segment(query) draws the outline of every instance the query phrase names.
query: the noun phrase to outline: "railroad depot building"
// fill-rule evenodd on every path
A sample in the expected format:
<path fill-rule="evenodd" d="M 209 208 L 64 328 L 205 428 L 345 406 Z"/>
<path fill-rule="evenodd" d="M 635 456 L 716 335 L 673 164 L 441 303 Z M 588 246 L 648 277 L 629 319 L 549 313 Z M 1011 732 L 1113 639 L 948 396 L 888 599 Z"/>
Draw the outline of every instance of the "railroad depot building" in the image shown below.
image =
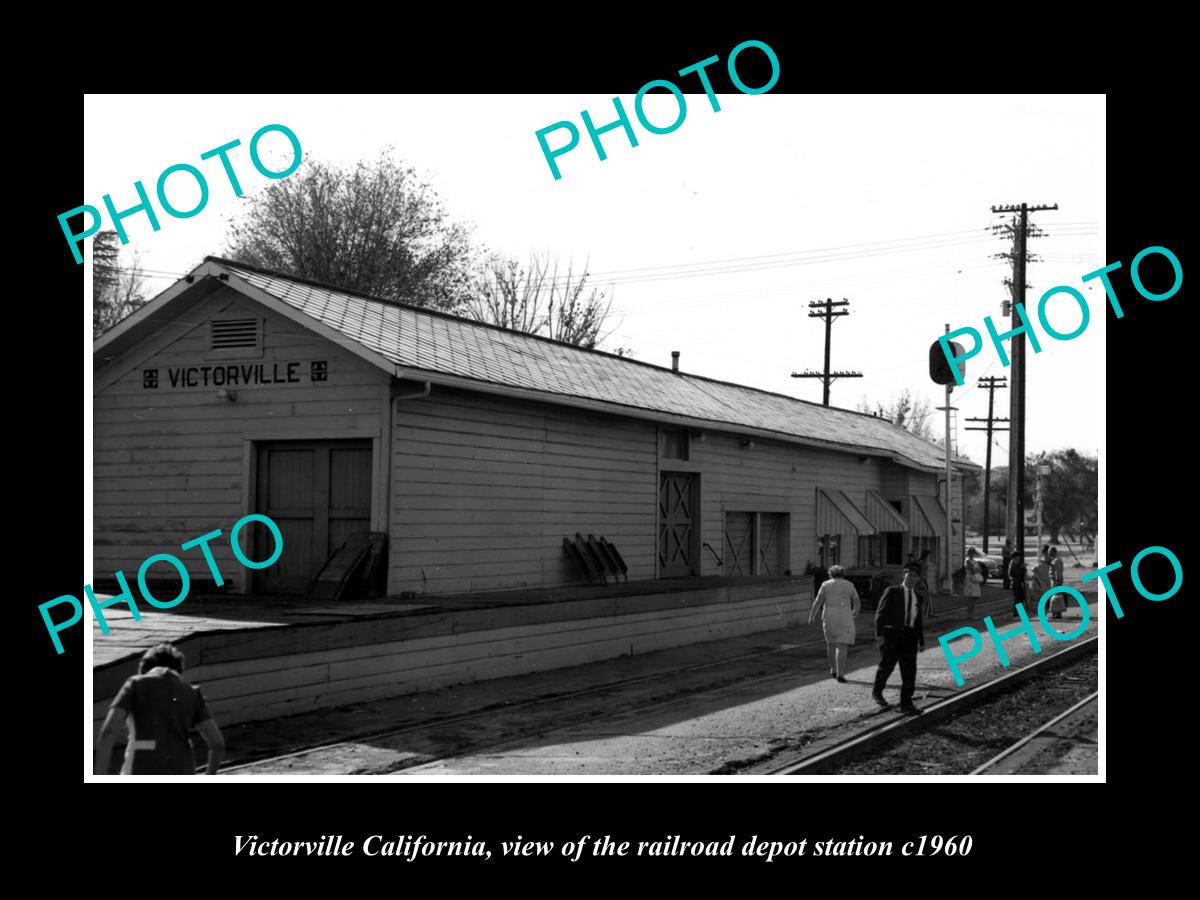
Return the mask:
<path fill-rule="evenodd" d="M 94 577 L 100 583 L 118 569 L 131 576 L 149 555 L 172 552 L 188 565 L 193 591 L 262 596 L 305 594 L 314 575 L 352 533 L 386 533 L 385 594 L 424 612 L 426 625 L 465 594 L 586 584 L 587 576 L 562 539 L 601 535 L 617 549 L 644 597 L 697 578 L 689 605 L 628 598 L 617 613 L 609 600 L 603 616 L 631 618 L 593 658 L 625 652 L 628 634 L 646 634 L 646 621 L 672 619 L 656 647 L 798 622 L 812 595 L 807 564 L 898 567 L 915 548 L 942 552 L 945 524 L 942 450 L 883 419 L 714 380 L 442 314 L 352 294 L 212 257 L 94 342 Z M 233 523 L 250 512 L 268 515 L 281 529 L 285 547 L 277 563 L 256 573 L 237 562 L 226 537 Z M 951 556 L 957 569 L 964 556 L 959 473 L 975 464 L 958 459 L 953 480 Z M 226 584 L 217 589 L 202 553 L 179 546 L 219 527 L 224 535 L 209 545 Z M 255 524 L 242 544 L 252 560 L 270 556 L 269 533 Z M 319 705 L 333 701 L 287 687 L 259 686 Z M 216 670 L 200 676 L 211 698 L 221 698 Z M 583 661 L 587 653 L 563 651 L 545 666 Z M 371 640 L 413 644 L 411 635 L 377 633 Z M 148 581 L 172 572 L 160 564 Z"/>

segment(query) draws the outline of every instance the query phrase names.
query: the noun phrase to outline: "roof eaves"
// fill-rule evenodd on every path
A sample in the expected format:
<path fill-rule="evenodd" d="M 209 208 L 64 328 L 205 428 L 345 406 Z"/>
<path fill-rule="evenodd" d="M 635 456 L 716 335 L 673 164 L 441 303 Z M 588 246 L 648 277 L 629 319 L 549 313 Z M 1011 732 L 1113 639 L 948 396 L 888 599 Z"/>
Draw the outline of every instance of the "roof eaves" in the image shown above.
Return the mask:
<path fill-rule="evenodd" d="M 215 277 L 225 270 L 207 261 L 179 279 L 163 291 L 106 331 L 93 342 L 93 356 L 104 350 L 135 327 L 157 315 L 176 298 L 205 277 Z"/>
<path fill-rule="evenodd" d="M 310 330 L 349 353 L 394 376 L 398 375 L 400 369 L 394 362 L 343 332 L 326 324 L 266 291 L 247 282 L 236 273 L 225 270 L 229 286 L 300 326 Z"/>

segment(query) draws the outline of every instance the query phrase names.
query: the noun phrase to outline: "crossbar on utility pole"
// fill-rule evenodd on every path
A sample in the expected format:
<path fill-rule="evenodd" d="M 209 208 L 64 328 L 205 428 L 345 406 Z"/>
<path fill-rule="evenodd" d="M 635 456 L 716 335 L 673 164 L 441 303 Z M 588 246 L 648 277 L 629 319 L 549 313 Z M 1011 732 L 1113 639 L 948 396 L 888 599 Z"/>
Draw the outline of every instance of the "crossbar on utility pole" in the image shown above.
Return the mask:
<path fill-rule="evenodd" d="M 831 327 L 834 319 L 849 314 L 849 300 L 833 301 L 830 297 L 823 301 L 810 301 L 808 317 L 825 319 L 824 366 L 823 372 L 807 370 L 801 373 L 792 372 L 791 378 L 817 378 L 823 381 L 823 405 L 828 407 L 830 403 L 830 386 L 836 378 L 855 377 L 863 377 L 861 372 L 841 371 L 831 371 Z"/>

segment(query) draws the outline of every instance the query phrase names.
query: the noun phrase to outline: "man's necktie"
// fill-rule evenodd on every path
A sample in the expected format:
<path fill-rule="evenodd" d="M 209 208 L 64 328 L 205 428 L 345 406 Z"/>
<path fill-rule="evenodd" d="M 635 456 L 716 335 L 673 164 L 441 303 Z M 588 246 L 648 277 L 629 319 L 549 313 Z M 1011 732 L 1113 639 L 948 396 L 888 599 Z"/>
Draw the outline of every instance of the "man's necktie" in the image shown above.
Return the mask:
<path fill-rule="evenodd" d="M 906 607 L 905 622 L 906 626 L 911 627 L 914 619 L 914 615 L 913 592 L 909 589 L 906 588 Z"/>

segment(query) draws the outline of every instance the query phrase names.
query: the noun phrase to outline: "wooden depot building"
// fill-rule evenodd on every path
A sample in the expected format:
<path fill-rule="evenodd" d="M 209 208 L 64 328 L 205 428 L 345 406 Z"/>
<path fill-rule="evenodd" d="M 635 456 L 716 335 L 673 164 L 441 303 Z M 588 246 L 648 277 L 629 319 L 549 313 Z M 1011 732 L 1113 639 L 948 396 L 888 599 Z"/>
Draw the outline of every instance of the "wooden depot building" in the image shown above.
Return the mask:
<path fill-rule="evenodd" d="M 253 700 L 227 704 L 226 718 L 246 718 L 523 670 L 774 627 L 799 620 L 812 596 L 807 564 L 894 569 L 914 550 L 944 551 L 945 525 L 942 450 L 887 421 L 333 288 L 212 257 L 101 337 L 94 344 L 94 575 L 99 584 L 119 568 L 129 576 L 153 553 L 174 553 L 188 564 L 193 593 L 303 595 L 324 563 L 353 533 L 386 534 L 380 593 L 420 615 L 372 619 L 372 628 L 340 637 L 339 664 L 365 644 L 391 647 L 345 673 L 340 688 L 326 658 L 324 680 L 315 687 L 293 675 L 257 684 Z M 522 593 L 584 584 L 588 575 L 563 542 L 578 535 L 602 537 L 621 554 L 629 584 L 643 586 L 616 605 L 596 587 L 597 607 L 541 603 L 536 611 L 478 627 L 528 627 L 519 664 L 477 667 L 449 642 L 464 631 L 461 597 L 492 596 L 519 607 Z M 178 546 L 253 512 L 270 516 L 284 536 L 279 562 L 257 573 L 238 564 L 225 537 L 210 544 L 226 585 L 217 590 L 202 554 Z M 188 658 L 219 710 L 222 679 L 242 677 L 233 650 L 196 645 Z M 957 459 L 952 488 L 954 569 L 964 556 L 959 472 L 977 466 Z M 278 672 L 295 670 L 297 654 L 326 652 L 310 641 L 281 649 L 276 642 L 241 654 L 293 656 Z M 403 675 L 423 639 L 440 674 Z M 533 645 L 569 619 L 590 635 Z M 687 588 L 687 602 L 653 599 Z"/>

